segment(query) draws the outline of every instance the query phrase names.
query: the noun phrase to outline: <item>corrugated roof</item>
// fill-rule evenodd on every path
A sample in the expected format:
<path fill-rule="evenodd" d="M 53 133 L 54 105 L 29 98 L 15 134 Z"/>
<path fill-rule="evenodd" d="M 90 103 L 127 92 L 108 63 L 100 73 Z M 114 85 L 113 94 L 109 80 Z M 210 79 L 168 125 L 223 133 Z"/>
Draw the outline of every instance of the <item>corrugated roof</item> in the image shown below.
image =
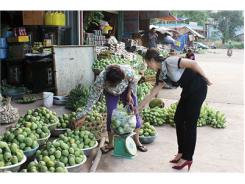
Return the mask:
<path fill-rule="evenodd" d="M 194 35 L 200 38 L 203 38 L 204 40 L 205 37 L 197 32 L 197 31 L 194 30 L 188 26 L 185 26 L 185 28 L 186 28 Z"/>
<path fill-rule="evenodd" d="M 177 23 L 171 23 L 163 24 L 159 23 L 161 24 L 156 24 L 157 26 L 162 27 L 162 26 L 165 27 L 179 28 L 180 27 L 188 26 L 193 29 L 198 30 L 203 30 L 203 26 L 199 26 L 199 25 L 196 26 L 183 23 L 179 23 L 175 24 Z"/>

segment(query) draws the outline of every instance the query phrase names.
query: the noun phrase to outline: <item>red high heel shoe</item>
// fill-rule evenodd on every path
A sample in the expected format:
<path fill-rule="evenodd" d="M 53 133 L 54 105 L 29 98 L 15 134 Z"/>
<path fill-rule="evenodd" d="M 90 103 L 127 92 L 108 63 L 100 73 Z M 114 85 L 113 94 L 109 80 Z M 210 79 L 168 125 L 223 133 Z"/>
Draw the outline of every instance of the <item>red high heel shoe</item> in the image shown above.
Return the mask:
<path fill-rule="evenodd" d="M 180 170 L 184 168 L 186 166 L 188 166 L 188 171 L 189 171 L 192 164 L 192 161 L 186 161 L 181 165 L 177 165 L 172 167 L 173 169 Z"/>

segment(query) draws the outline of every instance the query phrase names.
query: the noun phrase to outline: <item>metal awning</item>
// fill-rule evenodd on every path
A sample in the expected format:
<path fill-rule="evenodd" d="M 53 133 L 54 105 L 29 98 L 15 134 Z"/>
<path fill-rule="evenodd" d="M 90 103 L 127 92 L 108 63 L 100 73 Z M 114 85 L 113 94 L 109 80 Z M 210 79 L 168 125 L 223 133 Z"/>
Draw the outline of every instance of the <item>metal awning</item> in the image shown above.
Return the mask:
<path fill-rule="evenodd" d="M 179 32 L 183 34 L 190 32 L 195 36 L 200 37 L 198 38 L 203 38 L 204 40 L 205 37 L 193 29 L 188 26 L 185 26 L 181 28 L 180 27 Z"/>
<path fill-rule="evenodd" d="M 178 20 L 177 17 L 176 17 L 172 15 L 167 15 L 169 16 L 166 16 L 158 18 L 156 19 L 163 21 L 177 21 Z"/>

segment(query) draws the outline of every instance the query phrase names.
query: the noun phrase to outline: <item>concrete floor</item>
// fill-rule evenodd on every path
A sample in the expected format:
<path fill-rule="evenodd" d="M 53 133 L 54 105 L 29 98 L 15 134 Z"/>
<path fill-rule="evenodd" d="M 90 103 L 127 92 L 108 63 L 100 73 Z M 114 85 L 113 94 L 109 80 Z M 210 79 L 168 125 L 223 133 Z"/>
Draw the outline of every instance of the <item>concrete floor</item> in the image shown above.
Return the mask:
<path fill-rule="evenodd" d="M 209 89 L 206 101 L 211 106 L 225 113 L 228 124 L 227 128 L 223 129 L 216 129 L 208 127 L 204 127 L 198 128 L 198 135 L 196 149 L 194 157 L 194 162 L 191 169 L 191 172 L 243 172 L 244 152 L 244 119 L 243 112 L 244 108 L 243 97 L 243 88 L 244 84 L 243 77 L 243 60 L 244 50 L 234 50 L 232 58 L 227 58 L 225 50 L 212 50 L 204 54 L 196 55 L 197 60 L 204 69 L 206 73 L 214 84 Z M 157 127 L 158 136 L 155 142 L 151 145 L 147 145 L 149 151 L 145 153 L 138 152 L 136 157 L 132 160 L 115 158 L 110 153 L 103 155 L 100 163 L 97 169 L 97 172 L 161 172 L 172 173 L 177 172 L 172 169 L 169 160 L 176 154 L 177 146 L 175 129 L 169 126 Z M 164 98 L 167 106 L 177 101 L 180 95 L 181 89 L 177 89 L 175 90 L 162 90 L 159 95 L 159 97 Z M 25 105 L 13 104 L 20 109 L 20 114 L 23 115 L 27 110 L 41 105 L 41 100 L 36 103 L 31 105 Z M 60 115 L 68 111 L 62 107 L 58 106 L 53 106 L 51 109 L 55 111 Z M 0 134 L 6 127 L 1 126 L 0 129 Z M 85 171 L 90 167 L 86 167 Z M 180 172 L 187 172 L 185 170 Z"/>

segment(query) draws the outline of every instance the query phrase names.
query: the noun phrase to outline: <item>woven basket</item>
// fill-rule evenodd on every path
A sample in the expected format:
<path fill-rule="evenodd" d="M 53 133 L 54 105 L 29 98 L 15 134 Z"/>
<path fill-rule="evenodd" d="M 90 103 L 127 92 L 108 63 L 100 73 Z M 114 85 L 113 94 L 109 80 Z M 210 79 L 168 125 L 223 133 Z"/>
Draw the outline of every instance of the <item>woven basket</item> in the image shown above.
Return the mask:
<path fill-rule="evenodd" d="M 145 82 L 155 82 L 156 80 L 156 76 L 154 75 L 150 75 L 148 76 L 144 76 L 145 80 Z"/>

